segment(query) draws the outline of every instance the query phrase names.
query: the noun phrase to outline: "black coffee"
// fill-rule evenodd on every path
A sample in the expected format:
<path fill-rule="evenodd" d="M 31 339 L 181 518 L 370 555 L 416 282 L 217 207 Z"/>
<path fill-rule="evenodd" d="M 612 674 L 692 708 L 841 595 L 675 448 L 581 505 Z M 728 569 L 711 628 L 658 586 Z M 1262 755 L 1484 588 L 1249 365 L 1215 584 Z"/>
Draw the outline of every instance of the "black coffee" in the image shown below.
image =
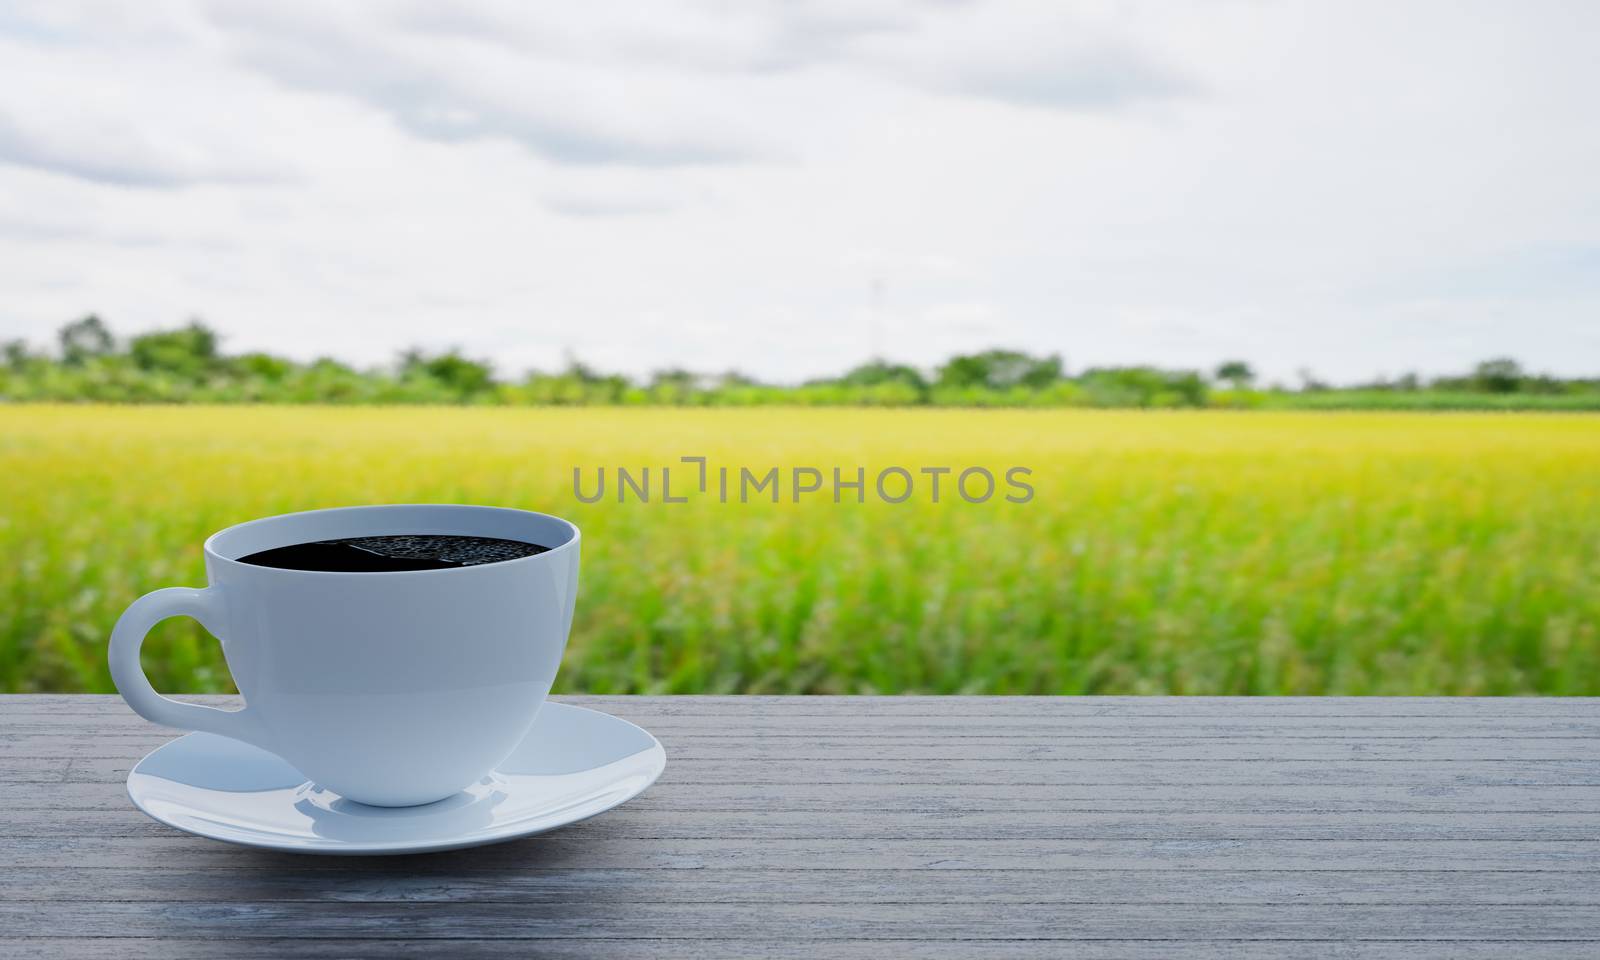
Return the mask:
<path fill-rule="evenodd" d="M 393 572 L 458 568 L 511 560 L 546 552 L 547 547 L 516 540 L 468 536 L 420 534 L 403 534 L 350 538 L 310 542 L 269 549 L 239 558 L 240 562 L 275 568 L 325 572 Z"/>

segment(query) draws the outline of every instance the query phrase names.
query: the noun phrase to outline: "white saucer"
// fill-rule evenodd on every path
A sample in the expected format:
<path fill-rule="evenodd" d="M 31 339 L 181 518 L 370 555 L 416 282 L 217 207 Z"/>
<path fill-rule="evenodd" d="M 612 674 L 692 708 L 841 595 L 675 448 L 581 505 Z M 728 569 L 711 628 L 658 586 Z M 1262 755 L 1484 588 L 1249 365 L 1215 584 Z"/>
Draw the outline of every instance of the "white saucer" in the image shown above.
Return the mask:
<path fill-rule="evenodd" d="M 656 780 L 665 767 L 665 751 L 652 735 L 633 724 L 597 711 L 546 702 L 526 739 L 497 770 L 460 794 L 434 803 L 415 807 L 383 808 L 355 803 L 307 782 L 303 775 L 276 755 L 231 739 L 204 733 L 191 733 L 162 746 L 141 760 L 129 774 L 128 793 L 137 807 L 152 818 L 192 834 L 248 846 L 318 854 L 406 854 L 469 847 L 539 833 L 593 816 L 635 797 Z"/>

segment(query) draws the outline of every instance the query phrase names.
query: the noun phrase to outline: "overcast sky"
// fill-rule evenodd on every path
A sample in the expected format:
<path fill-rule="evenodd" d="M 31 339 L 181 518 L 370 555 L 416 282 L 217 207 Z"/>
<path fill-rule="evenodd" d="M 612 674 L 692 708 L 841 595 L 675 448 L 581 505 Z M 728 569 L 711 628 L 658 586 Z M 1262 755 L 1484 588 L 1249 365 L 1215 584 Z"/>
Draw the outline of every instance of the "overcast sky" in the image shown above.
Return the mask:
<path fill-rule="evenodd" d="M 671 364 L 792 379 L 839 370 L 876 353 L 929 366 L 953 352 L 999 345 L 1062 353 L 1069 367 L 1138 362 L 1207 367 L 1236 355 L 1287 381 L 1303 366 L 1333 380 L 1457 369 L 1499 353 L 1557 373 L 1600 374 L 1600 3 L 1416 2 L 1074 4 L 957 2 L 728 3 L 133 3 L 85 4 L 0 4 L 0 335 L 47 343 L 60 323 L 94 310 L 122 333 L 203 317 L 226 334 L 225 347 L 386 363 L 405 345 L 459 346 L 509 372 L 558 366 L 568 351 L 595 365 L 637 373 Z"/>

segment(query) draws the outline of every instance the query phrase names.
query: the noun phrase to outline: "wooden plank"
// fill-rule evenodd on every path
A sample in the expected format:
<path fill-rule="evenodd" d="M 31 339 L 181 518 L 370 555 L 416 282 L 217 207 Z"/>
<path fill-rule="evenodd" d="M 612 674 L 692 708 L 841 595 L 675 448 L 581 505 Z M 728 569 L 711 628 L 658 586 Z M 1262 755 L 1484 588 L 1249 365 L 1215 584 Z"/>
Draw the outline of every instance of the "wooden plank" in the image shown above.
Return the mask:
<path fill-rule="evenodd" d="M 736 868 L 670 871 L 578 868 L 562 869 L 465 870 L 432 864 L 428 858 L 410 858 L 399 867 L 316 860 L 308 868 L 250 869 L 210 867 L 184 871 L 69 866 L 18 868 L 0 873 L 0 901 L 181 901 L 205 891 L 207 901 L 571 903 L 575 902 L 738 903 L 866 903 L 887 897 L 906 903 L 1026 903 L 1433 904 L 1446 903 L 1566 905 L 1576 907 L 1600 906 L 1600 874 L 1550 871 L 1409 871 L 1401 872 L 1230 870 L 1184 872 L 1091 870 L 761 870 Z"/>
<path fill-rule="evenodd" d="M 1554 760 L 1593 761 L 1600 757 L 1600 738 L 1466 738 L 1286 739 L 1267 736 L 1242 736 L 1230 738 L 1081 738 L 1066 736 L 1035 738 L 1003 737 L 866 739 L 859 737 L 798 738 L 659 736 L 673 760 L 771 761 L 976 760 L 985 761 L 1185 761 L 1194 760 L 1296 762 L 1343 760 L 1384 761 L 1456 761 L 1479 762 Z M 78 760 L 137 759 L 174 738 L 170 731 L 139 737 L 110 738 L 89 733 L 64 735 L 0 735 L 0 763 L 68 757 Z"/>
<path fill-rule="evenodd" d="M 18 960 L 214 960 L 221 955 L 234 960 L 275 960 L 287 956 L 308 960 L 450 956 L 454 960 L 535 956 L 545 960 L 711 960 L 724 957 L 751 960 L 804 957 L 808 960 L 883 960 L 887 956 L 914 956 L 922 960 L 972 960 L 975 956 L 1000 960 L 1140 960 L 1266 960 L 1335 958 L 1339 960 L 1502 960 L 1593 960 L 1600 945 L 1595 941 L 1450 940 L 1446 941 L 1264 940 L 1126 940 L 1066 941 L 1041 938 L 988 940 L 966 939 L 944 941 L 745 939 L 722 937 L 695 939 L 645 939 L 498 940 L 300 939 L 140 939 L 122 938 L 0 939 L 0 955 Z"/>
<path fill-rule="evenodd" d="M 1257 716 L 1387 718 L 1460 717 L 1478 720 L 1500 717 L 1543 717 L 1593 720 L 1600 716 L 1600 698 L 1480 697 L 1320 697 L 1000 696 L 969 697 L 947 696 L 693 696 L 629 697 L 568 695 L 552 697 L 557 701 L 596 708 L 624 716 L 732 716 L 750 720 L 769 718 L 792 720 L 816 716 L 834 716 L 851 718 L 980 716 L 1029 718 L 1082 716 L 1203 717 L 1250 717 Z M 129 709 L 116 695 L 0 694 L 0 711 L 20 717 L 32 713 L 100 715 Z M 198 695 L 177 698 L 219 706 L 238 706 L 238 697 Z"/>
<path fill-rule="evenodd" d="M 177 901 L 160 904 L 113 902 L 0 903 L 0 928 L 12 936 L 44 936 L 69 930 L 73 936 L 302 939 L 401 936 L 413 939 L 515 939 L 618 938 L 695 939 L 711 936 L 745 938 L 895 940 L 1003 939 L 1025 924 L 1030 936 L 1060 940 L 1139 939 L 1153 940 L 1274 939 L 1474 940 L 1478 939 L 1559 940 L 1593 938 L 1595 918 L 1566 906 L 1503 904 L 1490 911 L 1473 905 L 1437 904 L 1426 909 L 1394 904 L 1121 904 L 1111 905 L 1053 904 L 1045 911 L 1032 904 L 905 904 L 901 903 L 819 904 L 769 903 L 755 909 L 744 903 L 326 903 Z"/>
<path fill-rule="evenodd" d="M 1181 760 L 927 760 L 834 761 L 829 759 L 787 759 L 747 760 L 671 758 L 666 775 L 676 783 L 793 785 L 834 783 L 895 785 L 942 784 L 1140 785 L 1148 787 L 1185 787 L 1196 784 L 1277 786 L 1302 783 L 1436 787 L 1475 784 L 1600 785 L 1600 759 L 1535 760 L 1501 759 L 1420 760 Z M 0 766 L 0 783 L 112 783 L 124 781 L 137 756 L 121 758 L 12 758 Z"/>
<path fill-rule="evenodd" d="M 1230 869 L 1317 870 L 1336 868 L 1360 871 L 1407 870 L 1513 870 L 1600 871 L 1600 840 L 1416 840 L 1398 841 L 1205 839 L 1076 840 L 846 839 L 748 841 L 740 839 L 573 839 L 565 831 L 492 846 L 427 855 L 431 862 L 474 870 L 545 868 L 738 869 L 782 869 L 1067 870 L 1207 870 Z M 149 837 L 0 837 L 0 861 L 15 867 L 47 867 L 89 862 L 105 867 L 147 866 L 151 870 L 185 870 L 231 865 L 239 869 L 315 868 L 303 855 L 248 850 L 171 832 Z M 333 862 L 336 869 L 362 859 Z"/>
<path fill-rule="evenodd" d="M 1561 812 L 1492 814 L 1458 813 L 1444 819 L 1433 813 L 1234 813 L 1230 812 L 1133 814 L 1123 811 L 1066 812 L 1048 811 L 886 811 L 875 808 L 831 811 L 825 818 L 812 811 L 773 809 L 746 811 L 683 811 L 637 805 L 616 810 L 603 817 L 562 828 L 561 837 L 576 840 L 684 839 L 801 840 L 849 839 L 1232 840 L 1600 840 L 1600 814 Z M 53 811 L 48 809 L 15 812 L 3 832 L 9 837 L 160 837 L 172 830 L 129 807 L 106 811 Z"/>
<path fill-rule="evenodd" d="M 681 783 L 669 776 L 623 808 L 629 810 L 702 811 L 764 811 L 777 809 L 826 813 L 864 808 L 915 813 L 973 811 L 1171 813 L 1212 812 L 1238 814 L 1287 812 L 1477 814 L 1510 813 L 1600 813 L 1600 785 L 1482 784 L 1464 783 L 1421 785 L 1295 783 L 1276 786 L 1241 784 L 1188 784 L 1181 789 L 1154 791 L 1149 784 L 908 784 L 898 791 L 879 784 L 790 784 L 777 791 L 768 785 Z M 36 783 L 0 784 L 0 809 L 17 815 L 30 811 L 64 812 L 90 810 L 133 812 L 120 779 L 98 783 L 54 783 L 43 789 Z"/>
<path fill-rule="evenodd" d="M 1345 739 L 1600 738 L 1600 720 L 1527 716 L 1492 718 L 1433 717 L 1389 718 L 1252 716 L 1248 717 L 1082 716 L 1035 718 L 998 716 L 872 717 L 870 740 L 876 741 L 900 739 L 958 739 L 967 737 L 1040 738 L 1226 738 L 1250 736 L 1290 739 Z M 630 715 L 660 737 L 799 739 L 862 737 L 860 717 L 826 716 L 752 718 L 731 727 L 725 716 L 637 715 L 625 702 L 606 711 L 619 716 Z M 46 711 L 14 716 L 0 709 L 6 721 L 0 737 L 11 739 L 34 734 L 83 735 L 114 738 L 173 737 L 180 731 L 149 723 L 131 713 L 111 710 L 92 714 Z"/>
<path fill-rule="evenodd" d="M 729 715 L 751 720 L 770 716 L 788 720 L 813 716 L 839 716 L 848 718 L 981 716 L 1026 718 L 1090 716 L 1165 717 L 1252 717 L 1256 716 L 1373 718 L 1452 717 L 1480 719 L 1500 717 L 1566 717 L 1592 720 L 1600 716 L 1600 698 L 1554 697 L 1293 697 L 1252 696 L 1234 697 L 1104 696 L 735 696 L 640 697 L 558 696 L 552 699 L 603 710 L 622 710 L 633 715 L 711 717 Z"/>

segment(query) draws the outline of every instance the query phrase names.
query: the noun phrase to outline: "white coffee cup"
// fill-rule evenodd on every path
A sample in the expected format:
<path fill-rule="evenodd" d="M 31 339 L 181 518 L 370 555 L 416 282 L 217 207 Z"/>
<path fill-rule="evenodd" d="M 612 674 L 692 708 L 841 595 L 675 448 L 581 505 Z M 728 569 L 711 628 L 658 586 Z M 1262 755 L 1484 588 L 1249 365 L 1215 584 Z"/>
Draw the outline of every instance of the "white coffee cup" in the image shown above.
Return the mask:
<path fill-rule="evenodd" d="M 204 542 L 208 587 L 160 589 L 136 600 L 117 621 L 110 642 L 110 669 L 118 690 L 136 713 L 158 724 L 228 736 L 278 754 L 320 786 L 358 802 L 386 807 L 442 800 L 481 779 L 513 752 L 529 731 L 556 675 L 572 621 L 578 583 L 580 532 L 565 519 L 521 510 L 463 505 L 393 505 L 328 509 L 270 517 L 225 528 Z M 551 548 L 546 552 L 518 559 L 450 569 L 397 572 L 325 572 L 272 568 L 238 561 L 258 551 L 312 541 L 394 534 L 462 535 L 520 540 Z M 195 618 L 217 637 L 246 706 L 236 712 L 176 701 L 157 694 L 142 671 L 138 655 L 145 635 L 157 623 L 176 614 Z"/>

